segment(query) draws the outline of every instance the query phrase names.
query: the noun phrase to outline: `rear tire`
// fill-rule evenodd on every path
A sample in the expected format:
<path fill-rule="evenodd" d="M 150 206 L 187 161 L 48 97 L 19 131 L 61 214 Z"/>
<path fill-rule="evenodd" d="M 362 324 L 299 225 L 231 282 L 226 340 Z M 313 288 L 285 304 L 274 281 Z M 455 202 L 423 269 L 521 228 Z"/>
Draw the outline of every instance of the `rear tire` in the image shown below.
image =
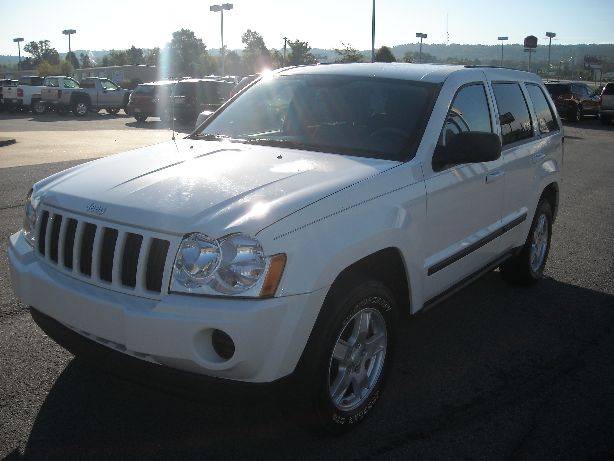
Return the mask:
<path fill-rule="evenodd" d="M 134 117 L 138 123 L 143 123 L 147 120 L 148 116 L 147 114 L 135 114 Z"/>
<path fill-rule="evenodd" d="M 543 199 L 538 204 L 526 242 L 519 254 L 504 263 L 500 268 L 501 275 L 504 280 L 512 284 L 528 286 L 534 284 L 542 277 L 549 253 L 552 232 L 553 214 L 550 204 L 547 200 Z"/>
<path fill-rule="evenodd" d="M 106 108 L 107 113 L 111 115 L 117 115 L 120 109 L 121 108 Z"/>
<path fill-rule="evenodd" d="M 396 336 L 396 320 L 397 310 L 393 295 L 388 288 L 379 282 L 361 277 L 342 283 L 324 304 L 296 373 L 292 397 L 300 401 L 291 402 L 291 406 L 300 408 L 298 415 L 302 424 L 306 424 L 309 428 L 334 434 L 340 434 L 352 429 L 364 419 L 379 399 L 392 363 Z"/>
<path fill-rule="evenodd" d="M 600 115 L 600 120 L 602 125 L 607 126 L 609 126 L 611 122 L 611 120 L 610 116 Z"/>

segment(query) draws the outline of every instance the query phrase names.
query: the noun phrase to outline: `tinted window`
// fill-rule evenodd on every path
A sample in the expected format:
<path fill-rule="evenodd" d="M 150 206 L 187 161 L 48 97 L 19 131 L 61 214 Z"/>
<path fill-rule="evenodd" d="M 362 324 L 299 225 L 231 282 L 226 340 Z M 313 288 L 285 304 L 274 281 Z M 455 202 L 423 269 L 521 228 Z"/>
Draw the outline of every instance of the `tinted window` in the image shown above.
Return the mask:
<path fill-rule="evenodd" d="M 45 81 L 45 85 L 51 87 L 57 87 L 59 86 L 57 78 L 46 78 Z"/>
<path fill-rule="evenodd" d="M 134 92 L 135 94 L 150 95 L 154 94 L 156 89 L 154 85 L 138 85 Z"/>
<path fill-rule="evenodd" d="M 527 84 L 526 87 L 532 102 L 537 119 L 539 129 L 541 133 L 548 133 L 559 129 L 557 122 L 551 107 L 548 102 L 542 90 L 539 86 L 532 84 Z"/>
<path fill-rule="evenodd" d="M 101 87 L 105 90 L 117 90 L 119 87 L 114 83 L 109 80 L 100 80 Z"/>
<path fill-rule="evenodd" d="M 568 84 L 546 84 L 546 87 L 553 98 L 555 98 L 562 95 L 570 94 L 571 92 L 571 86 Z"/>
<path fill-rule="evenodd" d="M 433 84 L 423 82 L 331 75 L 306 75 L 282 75 L 263 80 L 248 89 L 223 111 L 204 125 L 202 134 L 223 135 L 243 142 L 329 152 L 394 160 L 405 160 L 413 153 L 421 137 L 437 87 Z"/>
<path fill-rule="evenodd" d="M 75 88 L 79 88 L 79 84 L 74 80 L 69 78 L 64 78 L 63 83 L 63 87 L 66 88 L 71 88 L 71 89 Z"/>
<path fill-rule="evenodd" d="M 527 105 L 524 96 L 520 87 L 517 83 L 494 83 L 493 88 L 499 113 L 499 120 L 501 127 L 503 141 L 503 145 L 511 144 L 526 139 L 531 138 L 533 134 L 532 124 Z"/>
<path fill-rule="evenodd" d="M 440 137 L 440 144 L 444 145 L 448 143 L 452 137 L 461 132 L 471 131 L 478 132 L 492 132 L 489 108 L 484 86 L 481 84 L 473 84 L 462 88 L 457 92 L 450 109 Z"/>
<path fill-rule="evenodd" d="M 608 83 L 605 87 L 603 93 L 603 95 L 614 95 L 614 83 Z"/>

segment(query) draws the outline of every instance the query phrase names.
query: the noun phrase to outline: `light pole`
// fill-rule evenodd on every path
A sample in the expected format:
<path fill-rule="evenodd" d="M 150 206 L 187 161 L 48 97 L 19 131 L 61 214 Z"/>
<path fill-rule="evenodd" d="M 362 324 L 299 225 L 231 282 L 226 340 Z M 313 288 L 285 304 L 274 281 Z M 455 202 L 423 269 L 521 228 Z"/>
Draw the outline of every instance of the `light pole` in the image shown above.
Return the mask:
<path fill-rule="evenodd" d="M 233 10 L 233 4 L 229 3 L 223 3 L 225 4 L 214 5 L 210 6 L 210 12 L 221 12 L 221 54 L 222 58 L 221 71 L 222 77 L 225 73 L 225 59 L 224 36 L 224 10 Z"/>
<path fill-rule="evenodd" d="M 504 44 L 503 42 L 508 40 L 509 38 L 506 36 L 500 36 L 499 35 L 498 40 L 501 41 L 501 57 L 500 66 L 503 67 L 503 58 L 504 48 Z"/>
<path fill-rule="evenodd" d="M 423 39 L 425 39 L 429 36 L 427 34 L 423 33 L 416 33 L 416 37 L 419 38 L 420 38 L 419 57 L 419 63 L 422 63 L 422 51 Z"/>
<path fill-rule="evenodd" d="M 548 69 L 549 73 L 551 69 L 551 49 L 552 39 L 556 37 L 556 33 L 552 32 L 546 32 L 546 37 L 549 38 L 548 57 Z"/>
<path fill-rule="evenodd" d="M 72 29 L 65 29 L 67 30 L 63 30 L 62 33 L 63 34 L 68 36 L 68 45 L 69 53 L 72 53 L 71 48 L 71 35 L 76 33 L 76 30 Z"/>
<path fill-rule="evenodd" d="M 287 65 L 286 64 L 287 48 L 287 43 L 288 39 L 287 37 L 283 37 L 284 42 L 283 55 L 283 60 L 282 67 Z"/>
<path fill-rule="evenodd" d="M 372 5 L 372 48 L 371 63 L 375 62 L 375 29 L 376 25 L 375 12 L 375 0 L 373 0 Z"/>
<path fill-rule="evenodd" d="M 13 39 L 13 42 L 17 43 L 18 47 L 18 70 L 21 70 L 21 59 L 20 46 L 20 42 L 24 42 L 24 38 L 20 37 Z"/>

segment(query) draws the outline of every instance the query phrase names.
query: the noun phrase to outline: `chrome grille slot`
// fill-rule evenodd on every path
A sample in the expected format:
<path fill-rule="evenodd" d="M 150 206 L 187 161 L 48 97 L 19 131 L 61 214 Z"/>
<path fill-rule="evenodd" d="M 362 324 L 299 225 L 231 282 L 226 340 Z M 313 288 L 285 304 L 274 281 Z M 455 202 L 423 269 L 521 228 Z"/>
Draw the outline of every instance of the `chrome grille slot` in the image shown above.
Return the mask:
<path fill-rule="evenodd" d="M 45 256 L 46 247 L 46 238 L 47 226 L 49 218 L 49 211 L 44 211 L 41 216 L 40 229 L 38 236 L 38 248 L 41 255 Z"/>
<path fill-rule="evenodd" d="M 81 273 L 89 277 L 92 275 L 92 263 L 94 248 L 94 240 L 96 233 L 96 225 L 89 223 L 85 223 L 81 239 L 80 254 L 80 269 Z"/>
<path fill-rule="evenodd" d="M 118 291 L 149 297 L 161 294 L 164 286 L 168 284 L 172 263 L 169 259 L 171 247 L 176 248 L 178 238 L 165 239 L 160 235 L 147 231 L 143 232 L 131 229 L 121 225 L 114 225 L 92 222 L 91 218 L 83 219 L 74 213 L 45 209 L 41 212 L 37 225 L 37 244 L 38 254 L 45 262 L 74 277 L 100 286 Z"/>
<path fill-rule="evenodd" d="M 122 260 L 121 280 L 123 285 L 131 287 L 135 287 L 137 278 L 136 277 L 138 261 L 143 237 L 140 235 L 129 233 L 126 237 Z"/>

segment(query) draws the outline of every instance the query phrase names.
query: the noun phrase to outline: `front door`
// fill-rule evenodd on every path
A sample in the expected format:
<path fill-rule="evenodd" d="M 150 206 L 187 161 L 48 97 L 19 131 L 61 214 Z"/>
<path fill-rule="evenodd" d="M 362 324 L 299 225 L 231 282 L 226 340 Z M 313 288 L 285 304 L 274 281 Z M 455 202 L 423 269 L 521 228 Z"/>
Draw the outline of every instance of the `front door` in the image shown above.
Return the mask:
<path fill-rule="evenodd" d="M 427 202 L 427 222 L 424 242 L 425 256 L 426 299 L 431 299 L 498 257 L 499 249 L 496 232 L 500 225 L 504 184 L 500 158 L 494 161 L 481 163 L 452 165 L 437 171 L 425 166 Z M 485 82 L 481 81 L 460 87 L 452 101 L 438 144 L 443 146 L 456 134 L 464 131 L 493 132 L 493 121 Z"/>

